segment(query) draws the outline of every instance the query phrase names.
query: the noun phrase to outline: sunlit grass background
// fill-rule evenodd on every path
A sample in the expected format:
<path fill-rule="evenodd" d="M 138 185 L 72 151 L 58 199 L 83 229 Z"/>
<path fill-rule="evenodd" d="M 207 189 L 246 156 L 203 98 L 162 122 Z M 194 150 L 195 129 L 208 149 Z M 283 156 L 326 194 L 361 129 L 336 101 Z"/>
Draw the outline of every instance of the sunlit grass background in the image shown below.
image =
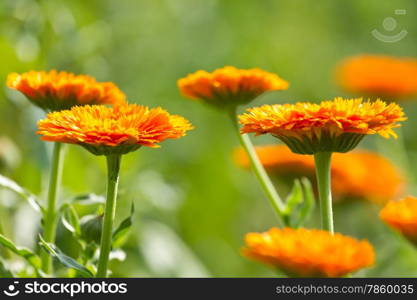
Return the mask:
<path fill-rule="evenodd" d="M 0 7 L 0 82 L 5 82 L 7 73 L 47 69 L 56 69 L 88 74 L 104 81 L 114 81 L 127 94 L 130 101 L 151 106 L 162 106 L 170 112 L 183 115 L 197 127 L 182 140 L 165 142 L 160 149 L 143 148 L 123 158 L 117 216 L 118 220 L 128 216 L 132 200 L 136 206 L 134 228 L 124 248 L 128 257 L 122 262 L 114 261 L 111 265 L 115 276 L 130 277 L 152 276 L 177 277 L 190 276 L 241 277 L 276 276 L 272 270 L 242 257 L 240 253 L 244 234 L 251 231 L 264 231 L 278 223 L 253 174 L 234 166 L 231 153 L 238 143 L 229 121 L 221 112 L 181 97 L 176 86 L 177 79 L 198 69 L 210 70 L 227 65 L 244 68 L 259 67 L 278 74 L 290 82 L 290 90 L 261 96 L 254 104 L 291 102 L 298 100 L 316 101 L 344 94 L 335 83 L 333 75 L 334 66 L 344 57 L 361 53 L 380 53 L 401 56 L 417 56 L 416 0 L 389 1 L 371 0 L 274 1 L 168 0 L 123 0 L 65 1 L 1 0 Z M 34 193 L 41 194 L 45 191 L 51 146 L 41 142 L 35 133 L 37 120 L 44 114 L 20 95 L 3 86 L 0 90 L 0 134 L 11 139 L 17 146 L 16 150 L 0 142 L 0 152 L 7 154 L 6 165 L 2 164 L 1 173 L 12 178 Z M 336 231 L 371 240 L 377 251 L 376 267 L 359 272 L 358 276 L 417 276 L 417 251 L 381 223 L 377 217 L 378 207 L 364 201 L 343 203 L 335 206 Z M 105 192 L 105 170 L 103 157 L 95 157 L 80 147 L 67 146 L 61 202 L 78 194 Z M 36 247 L 39 216 L 22 200 L 6 191 L 0 191 L 0 220 L 4 234 L 21 246 Z M 417 102 L 410 101 L 403 104 L 409 119 L 403 127 L 412 169 L 416 163 L 417 140 L 414 129 Z M 75 256 L 78 250 L 69 233 L 60 225 L 57 244 L 67 253 Z M 394 34 L 405 28 L 409 34 L 397 43 L 384 43 L 371 36 L 372 29 L 379 29 L 381 33 Z M 387 33 L 381 25 L 386 17 L 394 17 L 398 23 L 394 33 Z M 362 148 L 375 149 L 376 135 L 361 144 Z M 271 138 L 253 138 L 255 143 L 279 143 Z M 406 9 L 406 15 L 395 16 L 394 9 Z M 318 219 L 313 217 L 307 226 L 318 227 Z M 412 193 L 417 188 L 410 183 L 408 192 Z"/>

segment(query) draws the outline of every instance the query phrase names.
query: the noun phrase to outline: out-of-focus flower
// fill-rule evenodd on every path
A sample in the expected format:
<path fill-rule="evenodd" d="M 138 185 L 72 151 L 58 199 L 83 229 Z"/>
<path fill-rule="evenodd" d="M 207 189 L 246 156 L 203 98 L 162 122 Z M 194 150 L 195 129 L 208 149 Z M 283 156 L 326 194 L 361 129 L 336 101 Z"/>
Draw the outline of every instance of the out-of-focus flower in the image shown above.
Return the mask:
<path fill-rule="evenodd" d="M 184 136 L 187 131 L 193 128 L 191 124 L 181 116 L 175 115 L 171 115 L 166 111 L 161 108 L 156 108 L 150 109 L 144 106 L 133 104 L 110 107 L 99 105 L 74 107 L 70 110 L 49 113 L 46 118 L 38 122 L 38 134 L 42 135 L 41 140 L 77 144 L 81 145 L 91 152 L 97 155 L 105 155 L 113 153 L 123 154 L 136 150 L 141 146 L 158 147 L 158 143 L 168 139 L 174 139 Z"/>
<path fill-rule="evenodd" d="M 267 72 L 257 68 L 253 69 L 239 69 L 229 66 L 223 68 L 217 69 L 211 73 L 201 70 L 187 76 L 178 80 L 177 84 L 183 96 L 193 99 L 198 99 L 221 108 L 234 107 L 241 104 L 246 104 L 264 92 L 276 90 L 284 90 L 288 88 L 288 82 L 282 79 L 275 74 Z"/>
<path fill-rule="evenodd" d="M 125 95 L 113 82 L 98 82 L 92 77 L 85 75 L 77 75 L 65 72 L 58 72 L 54 70 L 48 72 L 44 71 L 32 71 L 22 74 L 12 73 L 8 75 L 7 82 L 7 86 L 17 90 L 24 94 L 31 102 L 46 111 L 56 111 L 68 109 L 74 106 L 81 105 L 94 105 L 102 104 L 119 105 L 125 103 Z"/>
<path fill-rule="evenodd" d="M 404 178 L 395 166 L 388 160 L 379 154 L 362 150 L 358 150 L 344 154 L 336 153 L 333 155 L 331 168 L 332 180 L 332 190 L 336 200 L 347 198 L 356 198 L 367 199 L 379 203 L 384 203 L 390 200 L 398 197 L 403 193 L 405 184 Z M 295 154 L 287 147 L 283 145 L 268 145 L 266 146 L 257 146 L 255 150 L 261 162 L 269 173 L 281 177 L 300 177 L 305 176 L 311 179 L 315 179 L 315 168 L 313 156 Z M 249 168 L 249 160 L 243 149 L 237 149 L 233 155 L 237 164 L 245 168 Z"/>
<path fill-rule="evenodd" d="M 255 260 L 277 267 L 291 276 L 308 277 L 341 277 L 358 270 L 373 265 L 375 258 L 373 247 L 365 240 L 359 241 L 353 238 L 337 233 L 333 234 L 326 231 L 313 229 L 272 228 L 268 231 L 263 233 L 251 233 L 247 234 L 245 240 L 246 246 L 243 250 L 244 255 Z"/>
<path fill-rule="evenodd" d="M 409 240 L 417 246 L 417 198 L 409 196 L 399 201 L 391 201 L 387 203 L 385 207 L 381 210 L 380 214 L 380 218 L 390 226 L 402 233 Z"/>
<path fill-rule="evenodd" d="M 301 154 L 313 154 L 319 152 L 346 152 L 352 150 L 362 139 L 367 134 L 379 134 L 384 137 L 397 136 L 392 129 L 401 126 L 397 123 L 406 119 L 402 110 L 396 103 L 387 104 L 379 100 L 374 102 L 357 99 L 344 99 L 339 97 L 331 101 L 324 101 L 319 104 L 305 103 L 278 105 L 267 105 L 248 109 L 248 112 L 239 116 L 240 122 L 243 126 L 241 133 L 255 133 L 259 135 L 269 133 L 283 141 L 293 152 Z"/>
<path fill-rule="evenodd" d="M 238 135 L 239 141 L 251 157 L 253 169 L 267 197 L 277 214 L 281 217 L 283 209 L 283 204 L 278 194 L 275 190 L 267 175 L 266 177 L 261 164 L 257 163 L 257 159 L 252 150 L 252 144 L 248 136 L 241 136 L 237 121 L 236 110 L 239 105 L 248 103 L 264 92 L 278 90 L 284 90 L 288 88 L 288 82 L 282 79 L 275 74 L 264 71 L 260 69 L 251 69 L 245 70 L 227 66 L 216 70 L 211 73 L 201 70 L 187 76 L 178 80 L 177 85 L 182 95 L 192 99 L 196 99 L 220 109 L 227 114 L 231 121 L 234 129 Z"/>
<path fill-rule="evenodd" d="M 365 94 L 386 98 L 399 98 L 417 95 L 417 59 L 392 57 L 383 55 L 358 55 L 344 60 L 338 67 L 336 71 L 337 81 L 347 91 L 356 93 Z"/>

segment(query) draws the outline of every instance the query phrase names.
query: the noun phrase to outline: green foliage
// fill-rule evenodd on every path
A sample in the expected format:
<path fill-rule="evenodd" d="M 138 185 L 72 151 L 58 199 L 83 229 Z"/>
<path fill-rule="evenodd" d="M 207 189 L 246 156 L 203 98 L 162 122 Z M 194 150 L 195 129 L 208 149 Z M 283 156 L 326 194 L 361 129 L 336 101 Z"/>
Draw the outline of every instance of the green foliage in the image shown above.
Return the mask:
<path fill-rule="evenodd" d="M 134 203 L 132 203 L 131 208 L 130 215 L 122 221 L 119 225 L 114 231 L 112 237 L 112 244 L 113 248 L 120 248 L 126 240 L 130 231 L 130 229 L 132 225 L 132 219 L 134 215 L 135 210 L 134 205 Z"/>
<path fill-rule="evenodd" d="M 27 263 L 33 267 L 35 272 L 40 276 L 42 275 L 40 268 L 41 265 L 39 256 L 38 256 L 30 250 L 26 248 L 17 246 L 10 240 L 0 234 L 0 244 L 18 256 L 22 258 L 27 261 Z"/>
<path fill-rule="evenodd" d="M 303 225 L 308 219 L 308 218 L 312 213 L 314 209 L 315 203 L 315 199 L 310 181 L 306 178 L 301 178 L 300 180 L 296 179 L 294 182 L 292 189 L 290 193 L 287 197 L 285 202 L 284 217 L 287 226 L 294 227 L 299 227 Z"/>

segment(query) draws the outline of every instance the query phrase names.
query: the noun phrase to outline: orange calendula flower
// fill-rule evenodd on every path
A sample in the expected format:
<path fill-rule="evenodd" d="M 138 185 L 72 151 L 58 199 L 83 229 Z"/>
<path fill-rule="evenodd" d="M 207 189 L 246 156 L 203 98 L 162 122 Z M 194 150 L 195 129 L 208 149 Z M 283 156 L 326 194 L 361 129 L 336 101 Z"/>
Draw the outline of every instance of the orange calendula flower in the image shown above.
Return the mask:
<path fill-rule="evenodd" d="M 357 150 L 352 152 L 344 154 L 336 153 L 333 155 L 331 167 L 331 180 L 333 194 L 335 200 L 339 200 L 347 198 L 358 198 L 370 200 L 377 203 L 384 203 L 401 195 L 404 191 L 405 181 L 403 176 L 391 162 L 379 154 L 368 151 L 361 150 Z M 287 147 L 283 145 L 267 145 L 265 146 L 257 146 L 255 149 L 260 161 L 268 172 L 279 177 L 300 177 L 304 176 L 309 178 L 315 180 L 315 166 L 313 156 L 295 154 Z M 249 160 L 247 155 L 243 149 L 237 149 L 234 154 L 235 161 L 239 165 L 246 168 L 249 168 Z"/>
<path fill-rule="evenodd" d="M 58 72 L 54 70 L 48 72 L 42 71 L 32 71 L 22 74 L 12 73 L 8 75 L 7 82 L 7 86 L 22 93 L 33 103 L 46 111 L 56 111 L 68 109 L 74 106 L 81 105 L 89 105 L 102 104 L 119 105 L 125 103 L 125 94 L 114 84 L 110 82 L 98 82 L 92 77 L 85 75 L 77 75 L 65 72 Z"/>
<path fill-rule="evenodd" d="M 268 231 L 263 233 L 251 233 L 247 234 L 245 240 L 246 246 L 243 250 L 243 254 L 248 257 L 278 268 L 285 272 L 290 276 L 305 277 L 341 277 L 358 270 L 362 268 L 368 267 L 374 264 L 375 256 L 373 248 L 366 240 L 359 241 L 353 238 L 337 233 L 333 235 L 327 231 L 312 229 L 273 228 Z"/>
<path fill-rule="evenodd" d="M 324 101 L 319 104 L 307 103 L 302 103 L 279 105 L 267 105 L 248 109 L 247 113 L 239 116 L 240 122 L 243 126 L 241 133 L 255 133 L 259 135 L 269 133 L 285 142 L 293 152 L 301 154 L 313 154 L 319 152 L 346 152 L 352 150 L 362 139 L 366 134 L 379 134 L 384 137 L 397 136 L 392 129 L 400 126 L 397 122 L 406 120 L 402 109 L 395 103 L 386 104 L 385 102 L 378 100 L 374 102 L 357 99 L 344 99 L 339 97 L 331 101 Z"/>
<path fill-rule="evenodd" d="M 347 91 L 356 93 L 372 95 L 387 98 L 399 98 L 417 95 L 417 59 L 409 58 L 400 58 L 381 55 L 358 55 L 344 60 L 338 67 L 336 73 L 337 79 L 340 85 Z"/>
<path fill-rule="evenodd" d="M 186 97 L 193 99 L 199 99 L 219 107 L 234 107 L 238 105 L 248 103 L 261 94 L 268 91 L 279 90 L 284 90 L 288 88 L 288 82 L 282 79 L 275 74 L 267 72 L 257 68 L 253 69 L 239 69 L 229 66 L 223 68 L 217 69 L 211 73 L 201 70 L 187 76 L 178 80 L 177 84 L 182 94 Z"/>
<path fill-rule="evenodd" d="M 417 245 L 417 198 L 409 196 L 399 201 L 391 201 L 381 210 L 380 214 L 380 218 L 393 228 L 399 231 L 414 244 Z"/>
<path fill-rule="evenodd" d="M 150 109 L 144 106 L 133 104 L 110 107 L 98 105 L 75 106 L 70 110 L 49 113 L 46 118 L 38 122 L 38 134 L 42 135 L 41 140 L 77 144 L 81 145 L 94 154 L 99 155 L 105 155 L 115 153 L 123 154 L 136 150 L 141 146 L 158 147 L 158 143 L 168 139 L 175 139 L 184 136 L 187 131 L 193 128 L 191 124 L 181 116 L 175 115 L 171 115 L 166 111 L 161 108 L 156 108 Z"/>

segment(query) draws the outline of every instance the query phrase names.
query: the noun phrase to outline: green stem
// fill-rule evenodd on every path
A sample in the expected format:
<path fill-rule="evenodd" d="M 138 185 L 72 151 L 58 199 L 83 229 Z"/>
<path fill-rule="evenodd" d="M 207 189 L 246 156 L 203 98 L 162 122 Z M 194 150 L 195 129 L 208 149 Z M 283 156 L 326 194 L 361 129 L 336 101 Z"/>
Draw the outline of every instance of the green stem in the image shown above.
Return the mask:
<path fill-rule="evenodd" d="M 322 229 L 326 230 L 332 233 L 334 232 L 333 217 L 332 206 L 331 183 L 331 170 L 330 172 L 331 164 L 331 152 L 319 152 L 314 155 L 316 170 L 316 174 L 318 187 L 320 202 L 321 219 L 322 225 Z"/>
<path fill-rule="evenodd" d="M 120 167 L 121 155 L 117 154 L 112 154 L 107 156 L 106 155 L 107 163 L 108 174 L 107 191 L 107 196 L 105 208 L 103 224 L 101 236 L 100 249 L 100 254 L 98 263 L 98 267 L 96 277 L 103 278 L 107 277 L 107 269 L 111 247 L 112 242 L 112 238 L 113 226 L 115 216 L 116 208 L 116 202 Z"/>
<path fill-rule="evenodd" d="M 47 199 L 47 206 L 45 211 L 44 220 L 44 225 L 43 238 L 46 242 L 51 243 L 55 243 L 55 239 L 57 222 L 57 211 L 56 213 L 57 199 L 59 186 L 61 182 L 62 170 L 62 154 L 63 144 L 56 142 L 54 145 L 50 175 L 48 192 Z M 53 273 L 52 262 L 52 257 L 43 249 L 41 253 L 42 269 L 43 271 L 49 274 Z"/>
<path fill-rule="evenodd" d="M 239 129 L 236 114 L 236 110 L 232 109 L 229 114 L 234 127 L 237 132 L 238 137 L 241 144 L 244 149 L 248 155 L 251 166 L 255 174 L 271 205 L 278 216 L 280 222 L 285 224 L 283 216 L 283 213 L 285 205 L 278 194 L 275 188 L 258 157 L 251 141 L 247 134 L 241 134 Z"/>

